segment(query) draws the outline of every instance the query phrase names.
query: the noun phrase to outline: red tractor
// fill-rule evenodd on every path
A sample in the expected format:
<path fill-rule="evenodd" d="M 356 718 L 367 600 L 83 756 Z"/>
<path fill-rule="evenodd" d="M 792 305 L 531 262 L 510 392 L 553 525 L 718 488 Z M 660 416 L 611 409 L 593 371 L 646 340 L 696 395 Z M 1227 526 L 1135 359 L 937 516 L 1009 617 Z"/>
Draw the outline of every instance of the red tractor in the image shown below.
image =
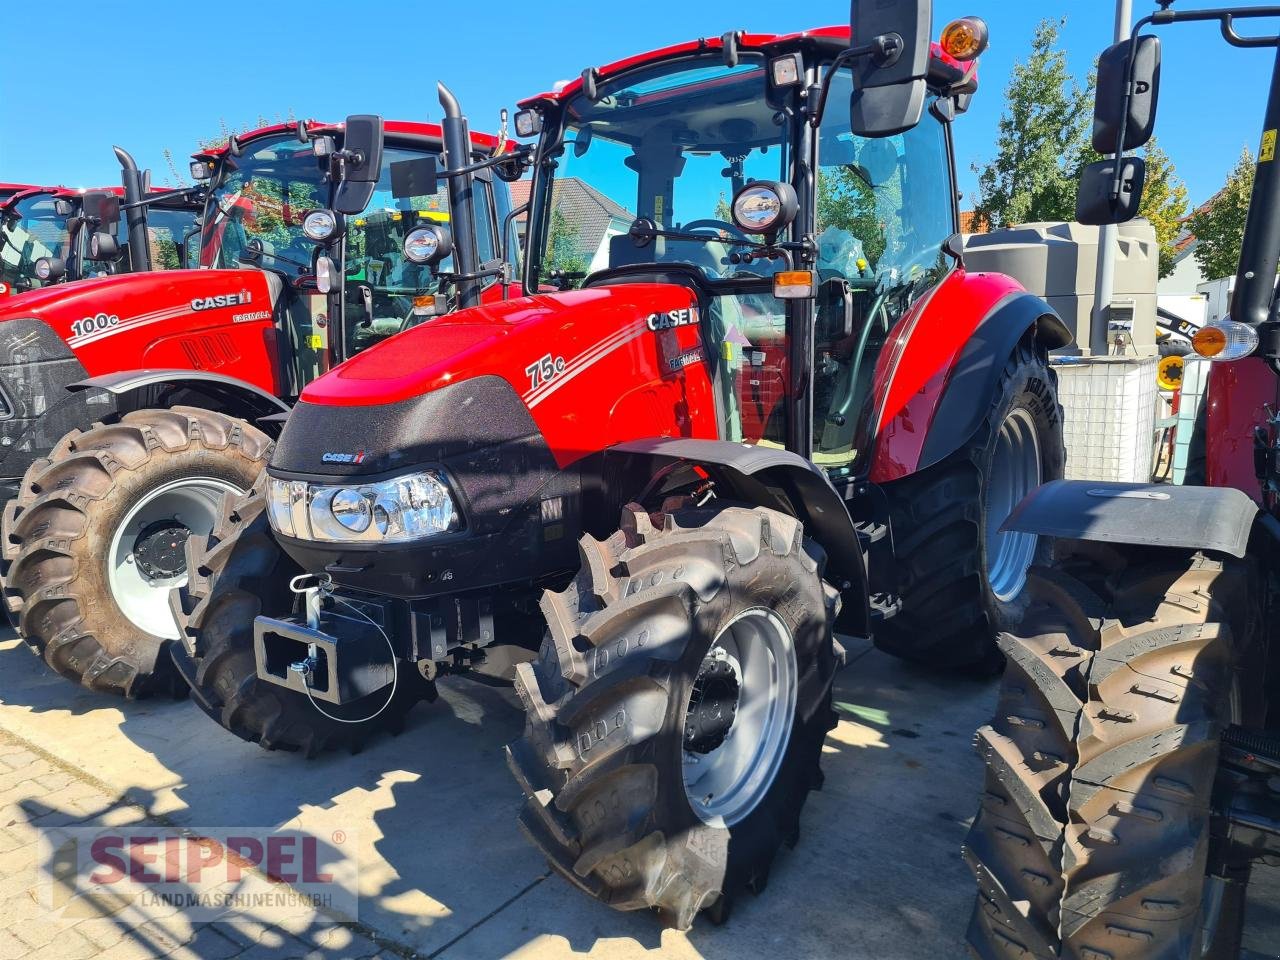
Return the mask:
<path fill-rule="evenodd" d="M 198 190 L 152 190 L 126 151 L 115 148 L 123 170 L 124 186 L 90 191 L 66 188 L 0 185 L 0 296 L 18 294 L 59 282 L 129 272 L 185 267 L 186 243 L 195 232 L 195 222 L 203 207 L 203 192 Z M 92 248 L 92 237 L 99 232 L 110 238 L 106 243 Z"/>
<path fill-rule="evenodd" d="M 442 673 L 512 679 L 529 712 L 525 736 L 510 747 L 510 764 L 527 796 L 521 824 L 557 869 L 586 892 L 621 909 L 657 908 L 681 927 L 706 908 L 723 916 L 740 888 L 761 889 L 779 845 L 795 842 L 805 796 L 818 786 L 841 630 L 940 670 L 991 670 L 999 659 L 994 633 L 1020 614 L 1026 568 L 1045 556 L 1038 537 L 999 530 L 1013 506 L 1042 481 L 1061 476 L 1064 452 L 1055 379 L 1046 355 L 1070 336 L 1050 307 L 1006 277 L 966 273 L 961 259 L 950 123 L 969 106 L 987 28 L 974 18 L 957 21 L 932 45 L 930 2 L 855 3 L 852 24 L 788 35 L 727 32 L 589 69 L 564 88 L 525 100 L 515 122 L 534 175 L 523 256 L 524 288 L 537 293 L 466 309 L 373 347 L 308 385 L 286 421 L 266 472 L 247 497 L 227 500 L 211 536 L 188 539 L 189 582 L 174 597 L 185 635 L 170 649 L 198 705 L 235 734 L 266 747 L 318 752 L 396 725 Z M 450 183 L 471 175 L 451 150 Z"/>
<path fill-rule="evenodd" d="M 1204 457 L 1193 486 L 1056 481 L 1032 493 L 1005 525 L 1009 532 L 1057 537 L 1055 565 L 1030 571 L 1026 620 L 999 640 L 1008 660 L 995 717 L 976 737 L 986 764 L 985 791 L 964 851 L 980 886 L 968 938 L 976 956 L 993 958 L 1234 958 L 1239 956 L 1252 866 L 1280 863 L 1280 655 L 1274 636 L 1280 569 L 1280 430 L 1280 322 L 1274 288 L 1280 254 L 1280 173 L 1275 160 L 1280 114 L 1280 58 L 1273 74 L 1230 316 L 1191 332 L 1193 353 L 1212 361 L 1199 446 Z M 1144 184 L 1143 160 L 1124 153 L 1142 146 L 1152 134 L 1159 83 L 1159 39 L 1142 28 L 1187 22 L 1216 23 L 1230 45 L 1280 51 L 1280 36 L 1242 36 L 1237 27 L 1250 18 L 1280 16 L 1280 6 L 1174 11 L 1162 0 L 1160 9 L 1140 21 L 1132 39 L 1104 51 L 1099 64 L 1093 146 L 1114 158 L 1089 166 L 1081 182 L 1077 218 L 1084 223 L 1120 223 L 1135 217 Z"/>
<path fill-rule="evenodd" d="M 57 672 L 94 689 L 136 696 L 152 690 L 183 691 L 162 648 L 179 634 L 169 609 L 168 592 L 185 579 L 184 539 L 211 531 L 221 494 L 247 491 L 268 459 L 279 418 L 310 380 L 361 350 L 466 301 L 454 281 L 463 275 L 487 297 L 504 285 L 502 228 L 510 207 L 507 186 L 488 166 L 476 175 L 463 212 L 453 207 L 434 176 L 443 141 L 441 127 L 361 116 L 339 126 L 303 121 L 236 135 L 226 147 L 196 155 L 192 172 L 207 183 L 207 202 L 192 255 L 202 269 L 110 276 L 30 292 L 0 305 L 0 391 L 7 415 L 0 422 L 0 477 L 14 492 L 2 519 L 4 598 L 22 636 Z M 453 257 L 424 266 L 406 259 L 403 244 L 424 226 L 451 220 L 472 225 Z M 99 210 L 89 244 L 101 254 L 113 247 L 117 210 Z M 493 136 L 477 135 L 455 146 L 465 163 L 506 149 Z M 132 246 L 146 245 L 145 222 L 124 204 Z"/>

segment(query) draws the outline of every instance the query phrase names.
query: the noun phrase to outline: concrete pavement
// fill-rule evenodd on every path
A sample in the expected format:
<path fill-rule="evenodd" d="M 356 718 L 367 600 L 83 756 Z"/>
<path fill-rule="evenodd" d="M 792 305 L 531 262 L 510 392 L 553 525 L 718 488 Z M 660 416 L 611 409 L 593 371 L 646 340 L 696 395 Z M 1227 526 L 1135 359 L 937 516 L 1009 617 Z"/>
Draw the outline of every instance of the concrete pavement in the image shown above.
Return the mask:
<path fill-rule="evenodd" d="M 457 680 L 443 684 L 439 702 L 417 707 L 403 736 L 379 739 L 358 756 L 332 755 L 308 763 L 293 755 L 264 752 L 217 729 L 192 704 L 155 701 L 123 703 L 74 687 L 49 672 L 15 639 L 0 640 L 0 960 L 102 955 L 114 960 L 166 955 L 198 957 L 437 957 L 452 960 L 522 957 L 676 958 L 827 957 L 906 960 L 964 957 L 961 939 L 973 898 L 972 880 L 957 854 L 975 804 L 981 771 L 969 741 L 990 710 L 994 684 L 933 678 L 858 645 L 836 688 L 842 719 L 825 748 L 826 788 L 806 806 L 800 845 L 779 857 L 765 895 L 739 903 L 730 924 L 717 928 L 701 920 L 687 935 L 663 928 L 648 914 L 620 914 L 594 903 L 553 875 L 520 835 L 513 820 L 520 794 L 505 768 L 500 748 L 519 733 L 523 718 L 510 691 Z M 322 918 L 274 925 L 268 916 L 215 924 L 189 923 L 180 911 L 139 925 L 90 919 L 52 933 L 33 897 L 37 827 L 66 822 L 97 824 L 159 823 L 179 827 L 289 827 L 322 838 L 345 836 L 359 863 L 360 923 L 336 928 Z"/>

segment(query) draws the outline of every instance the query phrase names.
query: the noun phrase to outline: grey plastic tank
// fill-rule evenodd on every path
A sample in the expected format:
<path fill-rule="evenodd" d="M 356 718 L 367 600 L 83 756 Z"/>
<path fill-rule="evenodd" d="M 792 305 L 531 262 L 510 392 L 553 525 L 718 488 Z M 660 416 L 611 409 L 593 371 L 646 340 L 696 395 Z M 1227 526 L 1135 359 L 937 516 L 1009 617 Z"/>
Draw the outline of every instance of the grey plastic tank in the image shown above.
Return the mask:
<path fill-rule="evenodd" d="M 1158 270 L 1158 249 L 1153 226 L 1143 218 L 1119 226 L 1119 242 L 1109 330 L 1093 330 L 1092 322 L 1099 228 L 1075 223 L 1051 222 L 1032 223 L 966 237 L 964 262 L 968 271 L 1006 273 L 1049 302 L 1076 336 L 1074 344 L 1057 352 L 1064 355 L 1122 355 L 1144 357 L 1156 355 L 1155 334 Z M 1130 339 L 1124 335 L 1127 326 Z"/>

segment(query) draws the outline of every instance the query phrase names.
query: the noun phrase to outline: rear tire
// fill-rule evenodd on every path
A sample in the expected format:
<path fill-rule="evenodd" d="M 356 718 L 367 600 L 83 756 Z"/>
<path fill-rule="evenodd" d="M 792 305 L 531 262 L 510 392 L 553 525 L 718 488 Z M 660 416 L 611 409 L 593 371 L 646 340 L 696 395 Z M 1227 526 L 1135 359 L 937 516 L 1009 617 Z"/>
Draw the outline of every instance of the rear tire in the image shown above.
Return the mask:
<path fill-rule="evenodd" d="M 1027 588 L 1033 603 L 1018 634 L 1001 637 L 1009 658 L 994 721 L 978 732 L 976 746 L 987 767 L 984 799 L 963 850 L 980 888 L 967 939 L 981 958 L 1112 958 L 1116 960 L 1199 960 L 1201 948 L 1211 798 L 1222 729 L 1251 715 L 1250 671 L 1243 669 L 1254 649 L 1258 620 L 1249 589 L 1249 565 L 1239 560 L 1130 547 L 1114 551 L 1121 565 L 1108 574 L 1093 559 L 1068 561 L 1063 570 L 1034 569 Z M 1230 938 L 1230 911 L 1222 911 L 1217 936 Z"/>
<path fill-rule="evenodd" d="M 527 797 L 520 825 L 557 871 L 593 897 L 622 910 L 653 908 L 677 928 L 686 929 L 703 908 L 722 921 L 742 888 L 762 891 L 778 847 L 798 839 L 800 813 L 809 792 L 821 785 L 820 754 L 825 735 L 835 724 L 830 694 L 837 658 L 831 632 L 839 597 L 822 579 L 825 557 L 794 518 L 765 509 L 731 506 L 714 509 L 676 509 L 653 517 L 634 504 L 624 511 L 622 529 L 604 543 L 583 537 L 581 573 L 564 592 L 546 592 L 541 603 L 550 629 L 537 662 L 518 666 L 516 686 L 528 712 L 524 736 L 508 748 L 509 762 Z M 699 709 L 688 714 L 696 679 Z M 773 686 L 759 681 L 772 665 Z M 748 623 L 759 632 L 734 633 Z M 758 727 L 742 717 L 764 716 Z"/>
<path fill-rule="evenodd" d="M 273 442 L 261 431 L 239 419 L 198 407 L 130 412 L 118 421 L 71 433 L 26 472 L 18 497 L 4 508 L 2 573 L 5 603 L 27 645 L 58 673 L 93 690 L 133 697 L 160 692 L 182 695 L 186 690 L 171 669 L 166 647 L 177 634 L 168 614 L 168 590 L 182 578 L 182 539 L 188 534 L 206 534 L 212 526 L 221 492 L 247 490 L 269 458 Z"/>
<path fill-rule="evenodd" d="M 271 750 L 302 751 L 309 759 L 332 747 L 357 752 L 372 737 L 383 730 L 397 735 L 404 727 L 406 714 L 420 699 L 435 700 L 435 687 L 411 664 L 398 662 L 395 694 L 388 704 L 386 689 L 345 705 L 322 704 L 324 711 L 343 720 L 324 716 L 305 695 L 258 679 L 254 649 L 254 618 L 259 615 L 285 617 L 294 613 L 296 596 L 289 589 L 290 580 L 304 571 L 277 545 L 265 514 L 265 474 L 246 497 L 225 497 L 220 518 L 208 539 L 193 537 L 188 543 L 188 564 L 192 574 L 185 586 L 173 592 L 173 609 L 182 630 L 182 639 L 170 647 L 176 671 L 190 687 L 191 698 L 205 714 L 238 737 Z"/>
<path fill-rule="evenodd" d="M 875 644 L 889 654 L 939 670 L 964 670 L 985 675 L 997 674 L 1004 661 L 994 641 L 997 631 L 1016 625 L 1026 607 L 1021 587 L 1030 564 L 1048 562 L 1049 542 L 1028 534 L 998 534 L 998 529 L 1020 498 L 1040 484 L 1063 477 L 1065 458 L 1061 408 L 1057 398 L 1056 378 L 1042 350 L 1022 343 L 1008 360 L 985 422 L 960 450 L 920 473 L 886 484 L 898 571 L 896 587 L 901 610 L 874 628 Z M 1039 470 L 1018 480 L 1016 462 L 1012 478 L 994 485 L 991 478 L 1007 475 L 999 465 L 1015 460 L 1033 441 Z"/>

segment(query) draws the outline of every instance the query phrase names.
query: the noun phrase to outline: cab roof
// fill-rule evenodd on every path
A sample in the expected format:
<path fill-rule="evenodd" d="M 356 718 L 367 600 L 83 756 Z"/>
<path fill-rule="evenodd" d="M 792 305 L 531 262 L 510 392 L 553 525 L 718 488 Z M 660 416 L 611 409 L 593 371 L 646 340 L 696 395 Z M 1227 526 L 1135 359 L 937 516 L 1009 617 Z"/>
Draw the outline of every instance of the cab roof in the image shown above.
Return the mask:
<path fill-rule="evenodd" d="M 774 53 L 807 46 L 828 50 L 832 55 L 848 48 L 851 33 L 849 25 L 845 24 L 783 34 L 739 32 L 737 43 L 738 49 Z M 605 80 L 638 67 L 696 53 L 724 49 L 724 37 L 713 37 L 688 41 L 626 58 L 595 69 L 597 80 Z M 583 82 L 581 76 L 554 90 L 521 100 L 518 105 L 523 108 L 541 104 L 562 102 L 581 92 Z M 931 58 L 942 66 L 958 73 L 963 71 L 963 65 L 944 52 L 937 43 L 931 43 Z"/>
<path fill-rule="evenodd" d="M 237 141 L 242 144 L 259 138 L 285 133 L 296 133 L 300 122 L 305 123 L 308 134 L 316 135 L 339 134 L 344 130 L 344 123 L 327 123 L 308 119 L 308 120 L 274 124 L 235 135 Z M 440 125 L 419 122 L 387 120 L 384 124 L 384 132 L 389 137 L 423 138 L 442 143 L 443 135 Z M 472 131 L 470 135 L 472 145 L 475 149 L 488 151 L 496 148 L 499 142 L 497 137 L 488 134 Z M 203 160 L 214 159 L 227 154 L 229 143 L 218 147 L 192 153 L 193 158 Z"/>

